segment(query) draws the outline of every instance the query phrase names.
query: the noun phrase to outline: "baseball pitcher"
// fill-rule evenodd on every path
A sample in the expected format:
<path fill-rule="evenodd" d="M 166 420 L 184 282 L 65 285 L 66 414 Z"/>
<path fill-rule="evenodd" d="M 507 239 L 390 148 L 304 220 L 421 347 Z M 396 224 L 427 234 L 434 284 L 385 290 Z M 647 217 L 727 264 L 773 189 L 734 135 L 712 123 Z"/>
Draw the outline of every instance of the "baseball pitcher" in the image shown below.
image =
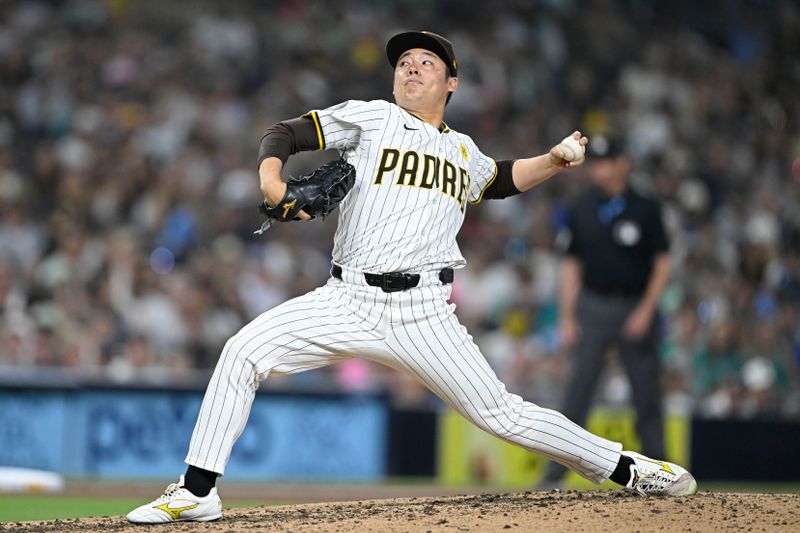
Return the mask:
<path fill-rule="evenodd" d="M 137 523 L 216 520 L 223 513 L 215 482 L 223 474 L 233 446 L 245 426 L 257 387 L 271 374 L 294 373 L 319 368 L 351 357 L 363 357 L 412 375 L 463 416 L 487 432 L 560 463 L 598 484 L 609 479 L 638 494 L 691 495 L 698 489 L 694 478 L 683 467 L 622 450 L 622 445 L 594 435 L 552 410 L 542 408 L 506 391 L 448 302 L 455 270 L 466 266 L 456 241 L 468 204 L 519 194 L 583 162 L 583 148 L 589 141 L 578 132 L 545 154 L 525 159 L 497 161 L 483 154 L 469 136 L 452 130 L 443 120 L 446 103 L 458 87 L 458 66 L 451 42 L 432 32 L 404 32 L 389 39 L 386 49 L 390 65 L 394 68 L 393 103 L 386 101 L 349 101 L 273 125 L 261 140 L 258 169 L 268 223 L 324 216 L 339 206 L 330 278 L 324 286 L 266 311 L 227 341 L 206 392 L 186 456 L 188 471 L 159 498 L 130 512 L 127 519 Z M 295 152 L 334 148 L 343 160 L 320 172 L 320 177 L 288 182 L 281 181 L 282 164 Z"/>

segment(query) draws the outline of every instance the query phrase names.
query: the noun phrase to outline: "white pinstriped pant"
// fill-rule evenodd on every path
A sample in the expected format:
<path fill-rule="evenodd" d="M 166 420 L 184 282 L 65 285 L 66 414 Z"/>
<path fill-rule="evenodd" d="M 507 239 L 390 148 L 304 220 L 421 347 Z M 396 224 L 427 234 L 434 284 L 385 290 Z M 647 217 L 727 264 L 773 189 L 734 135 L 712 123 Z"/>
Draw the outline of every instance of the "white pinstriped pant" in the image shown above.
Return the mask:
<path fill-rule="evenodd" d="M 506 390 L 454 314 L 455 305 L 447 303 L 451 286 L 440 284 L 437 273 L 423 273 L 419 287 L 399 292 L 387 293 L 365 284 L 361 275 L 344 269 L 343 280 L 331 278 L 326 285 L 265 312 L 244 327 L 227 342 L 208 386 L 191 440 L 186 462 L 197 467 L 223 474 L 235 441 L 244 429 L 257 387 L 271 373 L 294 373 L 321 367 L 352 357 L 361 357 L 406 372 L 420 381 L 451 407 L 486 432 L 563 464 L 596 484 L 608 478 L 619 461 L 621 444 L 596 436 L 570 421 L 558 412 L 537 406 Z"/>

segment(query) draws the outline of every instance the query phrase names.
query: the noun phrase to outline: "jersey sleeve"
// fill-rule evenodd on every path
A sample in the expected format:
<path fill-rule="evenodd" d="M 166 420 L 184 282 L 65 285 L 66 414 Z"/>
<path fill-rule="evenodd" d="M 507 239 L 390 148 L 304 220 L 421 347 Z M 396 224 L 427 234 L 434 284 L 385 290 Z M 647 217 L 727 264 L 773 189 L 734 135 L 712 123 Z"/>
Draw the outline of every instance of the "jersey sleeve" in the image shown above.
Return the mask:
<path fill-rule="evenodd" d="M 652 202 L 652 212 L 651 216 L 652 220 L 652 228 L 651 249 L 654 254 L 668 252 L 669 248 L 669 238 L 666 231 L 663 216 L 663 212 L 660 204 L 656 202 Z"/>
<path fill-rule="evenodd" d="M 566 215 L 566 223 L 564 231 L 566 232 L 566 244 L 564 247 L 564 255 L 576 257 L 581 256 L 580 243 L 580 235 L 577 229 L 576 219 L 577 213 L 577 206 L 573 205 L 568 208 Z"/>
<path fill-rule="evenodd" d="M 329 149 L 336 149 L 343 150 L 354 147 L 360 143 L 363 133 L 377 130 L 387 115 L 388 102 L 377 100 L 368 102 L 354 100 L 350 100 L 325 109 L 311 111 L 307 114 L 313 121 L 316 129 L 320 150 Z"/>
<path fill-rule="evenodd" d="M 485 155 L 470 141 L 472 151 L 471 180 L 468 199 L 470 204 L 476 204 L 482 201 L 485 192 L 497 177 L 499 169 L 497 162 L 493 159 Z"/>

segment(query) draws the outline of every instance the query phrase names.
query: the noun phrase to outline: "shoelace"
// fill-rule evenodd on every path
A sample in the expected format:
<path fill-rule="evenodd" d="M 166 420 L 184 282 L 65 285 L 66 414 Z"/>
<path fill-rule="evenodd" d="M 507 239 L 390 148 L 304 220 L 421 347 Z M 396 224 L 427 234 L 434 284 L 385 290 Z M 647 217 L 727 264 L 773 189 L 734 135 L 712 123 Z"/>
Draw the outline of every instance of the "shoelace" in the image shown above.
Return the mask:
<path fill-rule="evenodd" d="M 660 471 L 651 474 L 645 475 L 641 477 L 634 487 L 636 491 L 643 495 L 654 493 L 663 492 L 675 481 Z"/>
<path fill-rule="evenodd" d="M 168 486 L 163 495 L 158 498 L 157 503 L 161 504 L 166 502 L 169 498 L 176 494 L 179 490 L 184 488 L 175 483 L 173 483 Z"/>

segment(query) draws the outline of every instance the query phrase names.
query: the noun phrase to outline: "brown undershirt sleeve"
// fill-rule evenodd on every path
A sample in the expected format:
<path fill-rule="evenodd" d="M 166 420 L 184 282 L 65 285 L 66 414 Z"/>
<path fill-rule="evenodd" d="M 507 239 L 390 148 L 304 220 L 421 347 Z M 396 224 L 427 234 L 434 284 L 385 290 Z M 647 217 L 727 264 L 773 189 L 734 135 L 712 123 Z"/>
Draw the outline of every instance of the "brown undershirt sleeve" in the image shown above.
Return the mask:
<path fill-rule="evenodd" d="M 258 166 L 266 157 L 277 157 L 285 164 L 290 155 L 303 151 L 324 149 L 324 142 L 315 113 L 310 113 L 301 117 L 279 122 L 267 129 L 261 140 L 258 156 Z"/>

